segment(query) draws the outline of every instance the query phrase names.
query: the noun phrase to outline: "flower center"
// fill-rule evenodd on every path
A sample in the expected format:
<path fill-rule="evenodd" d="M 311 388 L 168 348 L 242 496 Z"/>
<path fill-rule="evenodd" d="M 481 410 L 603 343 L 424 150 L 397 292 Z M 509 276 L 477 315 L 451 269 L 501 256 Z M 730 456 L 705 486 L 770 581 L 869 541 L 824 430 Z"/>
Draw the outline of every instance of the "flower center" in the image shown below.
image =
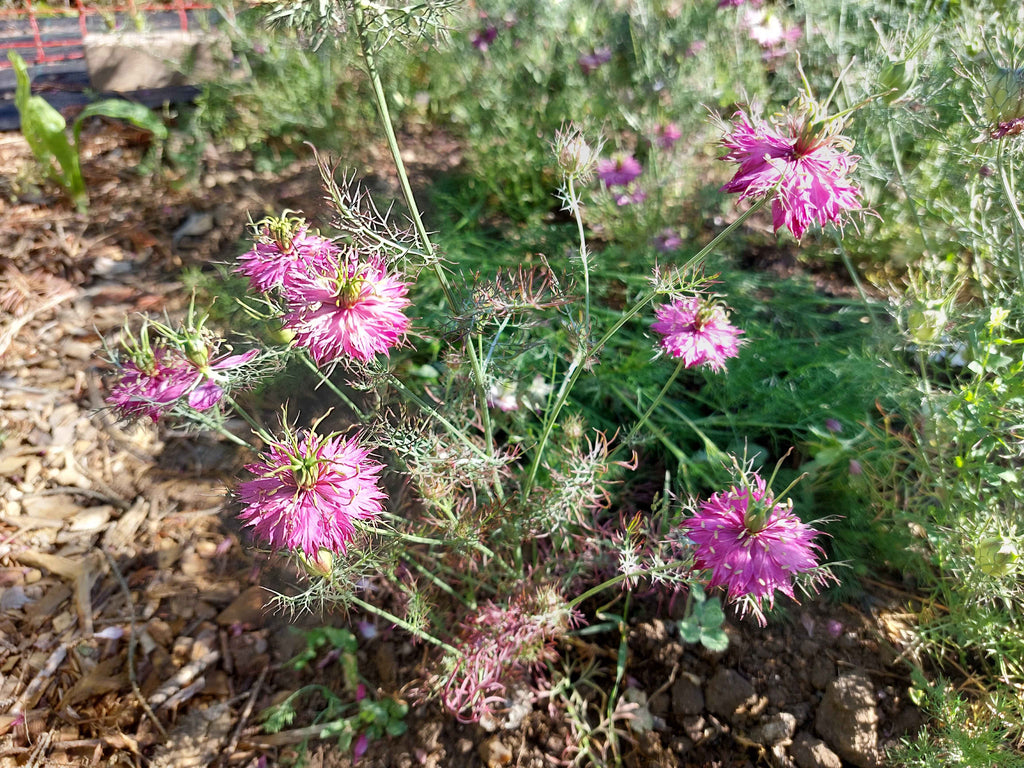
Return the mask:
<path fill-rule="evenodd" d="M 339 276 L 334 301 L 335 306 L 340 309 L 348 309 L 355 305 L 361 297 L 366 280 L 360 275 L 357 274 L 350 277 L 343 277 Z"/>
<path fill-rule="evenodd" d="M 305 490 L 309 490 L 315 487 L 321 475 L 320 468 L 321 463 L 320 458 L 314 455 L 309 455 L 305 456 L 293 456 L 289 468 L 291 469 L 293 478 L 298 488 Z"/>

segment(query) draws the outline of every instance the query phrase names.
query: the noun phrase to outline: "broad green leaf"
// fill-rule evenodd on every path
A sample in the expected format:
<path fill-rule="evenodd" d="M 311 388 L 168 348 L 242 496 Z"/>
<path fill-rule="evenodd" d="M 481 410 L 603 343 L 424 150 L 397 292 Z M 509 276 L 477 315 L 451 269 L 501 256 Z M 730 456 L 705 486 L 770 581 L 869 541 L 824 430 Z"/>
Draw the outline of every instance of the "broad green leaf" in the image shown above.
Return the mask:
<path fill-rule="evenodd" d="M 85 119 L 95 116 L 101 116 L 125 120 L 144 130 L 149 130 L 159 142 L 166 140 L 169 134 L 167 128 L 159 117 L 150 109 L 141 104 L 118 99 L 109 99 L 88 105 L 74 121 L 73 128 L 75 148 L 79 147 L 79 139 L 82 126 Z"/>
<path fill-rule="evenodd" d="M 696 643 L 700 641 L 701 637 L 701 628 L 700 623 L 692 619 L 678 621 L 678 626 L 681 638 L 688 643 Z"/>
<path fill-rule="evenodd" d="M 720 600 L 716 597 L 708 601 L 704 604 L 701 619 L 701 624 L 706 628 L 720 628 L 725 620 L 725 615 L 721 607 Z"/>
<path fill-rule="evenodd" d="M 706 648 L 714 652 L 720 652 L 724 651 L 728 648 L 729 642 L 728 635 L 720 628 L 712 629 L 704 628 L 700 635 L 700 643 Z"/>

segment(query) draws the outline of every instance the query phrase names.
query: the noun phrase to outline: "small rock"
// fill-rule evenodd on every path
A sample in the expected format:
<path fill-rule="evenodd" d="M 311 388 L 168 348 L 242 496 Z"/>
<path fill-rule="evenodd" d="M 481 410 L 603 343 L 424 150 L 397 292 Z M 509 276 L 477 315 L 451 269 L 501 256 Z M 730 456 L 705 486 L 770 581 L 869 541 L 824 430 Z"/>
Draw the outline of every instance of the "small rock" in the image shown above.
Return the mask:
<path fill-rule="evenodd" d="M 795 716 L 787 712 L 782 712 L 769 716 L 750 732 L 750 739 L 759 744 L 769 746 L 789 741 L 795 732 L 797 725 L 797 720 Z"/>
<path fill-rule="evenodd" d="M 821 740 L 812 736 L 805 731 L 797 735 L 789 749 L 789 753 L 799 768 L 842 768 L 842 760 Z"/>
<path fill-rule="evenodd" d="M 836 678 L 827 688 L 817 711 L 815 722 L 817 732 L 843 758 L 859 768 L 875 768 L 879 765 L 878 744 L 878 727 L 879 716 L 876 708 L 873 683 L 864 675 L 859 673 L 850 673 Z"/>
<path fill-rule="evenodd" d="M 479 745 L 478 752 L 480 757 L 484 764 L 489 768 L 498 768 L 510 764 L 513 756 L 512 751 L 508 746 L 503 743 L 499 737 L 495 736 L 488 739 Z"/>
<path fill-rule="evenodd" d="M 691 673 L 683 673 L 674 683 L 671 690 L 672 708 L 673 713 L 680 716 L 700 714 L 704 710 L 705 701 L 699 678 Z"/>
<path fill-rule="evenodd" d="M 769 754 L 769 759 L 773 768 L 796 768 L 795 764 L 788 754 L 784 745 L 780 743 L 770 747 Z"/>
<path fill-rule="evenodd" d="M 708 682 L 704 690 L 705 705 L 708 711 L 721 716 L 734 723 L 744 717 L 750 709 L 757 704 L 758 699 L 756 691 L 751 683 L 732 669 L 720 668 Z"/>
<path fill-rule="evenodd" d="M 836 668 L 834 663 L 831 659 L 824 655 L 819 654 L 813 658 L 809 679 L 813 686 L 819 690 L 824 690 L 828 685 L 836 676 Z"/>

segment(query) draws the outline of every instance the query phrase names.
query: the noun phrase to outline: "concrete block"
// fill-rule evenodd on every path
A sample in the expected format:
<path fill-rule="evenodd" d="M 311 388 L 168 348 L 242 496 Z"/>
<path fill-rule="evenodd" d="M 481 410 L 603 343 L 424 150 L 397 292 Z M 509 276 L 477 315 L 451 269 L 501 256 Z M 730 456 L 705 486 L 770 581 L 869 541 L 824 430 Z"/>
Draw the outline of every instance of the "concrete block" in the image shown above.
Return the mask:
<path fill-rule="evenodd" d="M 87 35 L 84 42 L 86 63 L 91 86 L 98 91 L 130 92 L 145 89 L 179 86 L 212 80 L 222 74 L 224 67 L 221 62 L 230 58 L 230 43 L 223 35 L 213 32 L 187 30 L 161 30 L 150 32 L 124 32 Z"/>

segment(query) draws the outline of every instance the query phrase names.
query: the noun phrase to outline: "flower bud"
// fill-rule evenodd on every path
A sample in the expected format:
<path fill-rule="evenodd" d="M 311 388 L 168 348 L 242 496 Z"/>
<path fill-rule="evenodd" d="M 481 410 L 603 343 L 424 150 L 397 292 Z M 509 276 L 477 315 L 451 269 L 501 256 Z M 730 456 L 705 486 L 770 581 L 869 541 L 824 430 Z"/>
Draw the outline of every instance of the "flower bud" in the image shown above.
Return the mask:
<path fill-rule="evenodd" d="M 595 148 L 587 142 L 581 129 L 570 123 L 566 128 L 556 132 L 555 136 L 554 147 L 559 166 L 566 178 L 570 178 L 585 182 L 590 178 L 598 158 L 600 148 Z"/>
<path fill-rule="evenodd" d="M 986 115 L 995 123 L 1009 122 L 1024 117 L 1024 68 L 1018 69 L 1000 68 L 996 74 L 991 76 L 986 84 Z"/>
<path fill-rule="evenodd" d="M 319 577 L 328 578 L 333 574 L 334 557 L 333 553 L 324 548 L 320 548 L 315 557 L 310 557 L 303 553 L 298 554 L 300 564 L 312 577 Z"/>
<path fill-rule="evenodd" d="M 1008 538 L 1001 536 L 990 536 L 979 541 L 975 548 L 975 557 L 978 567 L 989 576 L 1002 577 L 1010 574 L 1019 558 L 1019 554 L 1015 542 Z"/>

